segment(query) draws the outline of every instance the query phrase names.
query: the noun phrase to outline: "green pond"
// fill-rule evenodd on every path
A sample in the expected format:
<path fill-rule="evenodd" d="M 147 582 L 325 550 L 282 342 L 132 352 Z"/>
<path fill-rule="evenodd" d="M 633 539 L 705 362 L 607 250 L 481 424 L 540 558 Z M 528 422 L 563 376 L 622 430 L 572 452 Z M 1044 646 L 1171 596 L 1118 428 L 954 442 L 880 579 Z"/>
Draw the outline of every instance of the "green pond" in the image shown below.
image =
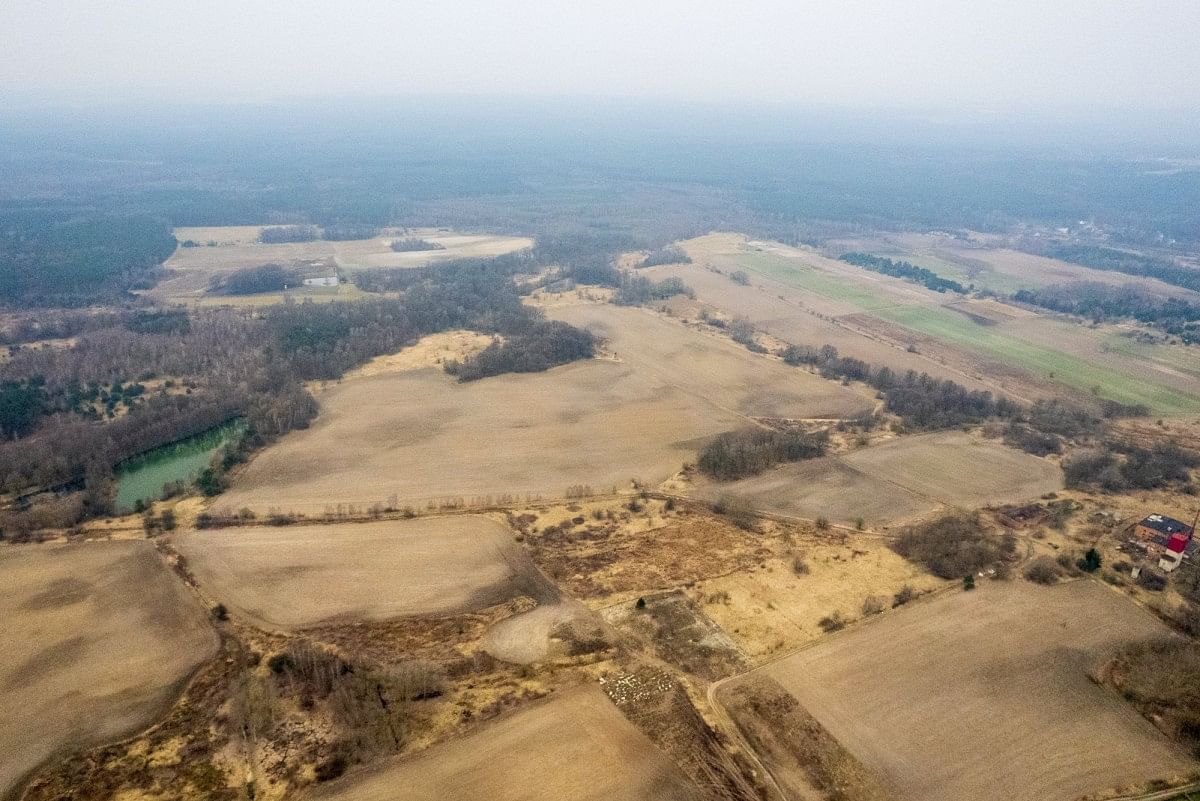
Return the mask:
<path fill-rule="evenodd" d="M 176 482 L 191 483 L 210 462 L 214 454 L 223 446 L 240 438 L 246 428 L 243 420 L 234 420 L 189 438 L 157 448 L 129 459 L 116 469 L 117 490 L 115 504 L 118 511 L 128 512 L 133 510 L 138 500 L 150 501 L 160 499 L 166 487 Z"/>

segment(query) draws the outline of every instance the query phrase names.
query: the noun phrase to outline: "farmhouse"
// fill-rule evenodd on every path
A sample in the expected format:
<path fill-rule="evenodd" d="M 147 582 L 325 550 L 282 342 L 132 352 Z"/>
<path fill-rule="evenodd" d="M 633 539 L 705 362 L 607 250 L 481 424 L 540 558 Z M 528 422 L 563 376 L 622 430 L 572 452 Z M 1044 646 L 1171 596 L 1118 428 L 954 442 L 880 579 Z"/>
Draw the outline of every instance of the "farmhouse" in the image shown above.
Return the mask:
<path fill-rule="evenodd" d="M 303 285 L 307 287 L 333 287 L 338 285 L 338 279 L 336 275 L 330 275 L 307 278 L 303 278 Z"/>
<path fill-rule="evenodd" d="M 1159 514 L 1153 514 L 1134 525 L 1133 534 L 1149 552 L 1160 556 L 1159 565 L 1162 569 L 1170 571 L 1179 565 L 1192 544 L 1193 527 L 1175 519 Z"/>

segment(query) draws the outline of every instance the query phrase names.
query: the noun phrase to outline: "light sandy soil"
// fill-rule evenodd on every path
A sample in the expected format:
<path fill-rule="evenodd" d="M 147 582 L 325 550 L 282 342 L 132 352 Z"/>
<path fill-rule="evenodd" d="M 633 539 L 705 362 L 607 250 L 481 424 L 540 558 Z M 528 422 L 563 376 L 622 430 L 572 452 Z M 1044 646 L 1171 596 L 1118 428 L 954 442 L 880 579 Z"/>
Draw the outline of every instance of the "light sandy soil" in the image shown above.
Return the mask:
<path fill-rule="evenodd" d="M 602 632 L 602 620 L 576 600 L 564 598 L 557 602 L 540 605 L 534 609 L 503 620 L 488 631 L 483 640 L 483 648 L 493 656 L 504 661 L 519 664 L 531 664 L 566 655 L 566 643 L 556 635 L 562 627 L 568 627 L 582 639 L 594 633 L 598 635 Z"/>
<path fill-rule="evenodd" d="M 698 791 L 666 757 L 622 715 L 596 686 L 586 686 L 564 691 L 509 715 L 464 738 L 433 747 L 415 758 L 394 760 L 358 775 L 320 787 L 304 798 L 329 801 L 565 801 L 685 801 L 698 798 Z"/>
<path fill-rule="evenodd" d="M 1118 696 L 1091 682 L 1087 673 L 1127 640 L 1168 634 L 1156 618 L 1098 582 L 1082 581 L 1050 588 L 1019 582 L 984 582 L 972 593 L 957 592 L 909 605 L 870 624 L 833 635 L 815 646 L 762 669 L 785 687 L 839 742 L 903 796 L 914 801 L 960 801 L 965 798 L 1013 801 L 1065 801 L 1119 786 L 1133 786 L 1187 774 L 1198 765 Z"/>
<path fill-rule="evenodd" d="M 802 418 L 852 416 L 870 408 L 872 401 L 851 390 L 753 354 L 718 337 L 704 335 L 651 313 L 608 306 L 589 306 L 578 312 L 564 307 L 563 315 L 609 322 L 618 359 L 596 359 L 568 364 L 543 373 L 504 375 L 462 384 L 435 370 L 378 375 L 344 381 L 320 393 L 321 412 L 311 428 L 290 434 L 255 458 L 234 477 L 231 489 L 219 499 L 222 506 L 316 512 L 337 503 L 415 505 L 448 498 L 532 494 L 558 498 L 573 486 L 586 485 L 598 492 L 627 487 L 633 478 L 657 485 L 693 458 L 706 437 L 751 424 L 754 415 Z"/>
<path fill-rule="evenodd" d="M 213 278 L 238 269 L 272 263 L 285 264 L 325 260 L 340 269 L 349 271 L 382 267 L 418 267 L 434 262 L 457 258 L 495 256 L 531 247 L 533 243 L 530 238 L 483 234 L 463 234 L 440 229 L 418 229 L 411 231 L 386 231 L 383 235 L 366 240 L 263 244 L 256 241 L 262 225 L 208 228 L 177 228 L 174 235 L 180 242 L 190 239 L 200 243 L 199 247 L 180 248 L 163 264 L 170 274 L 152 290 L 152 296 L 180 301 L 193 300 L 204 295 Z M 444 250 L 395 252 L 390 249 L 393 240 L 411 236 L 444 245 Z M 219 244 L 212 247 L 206 245 L 210 240 Z"/>
<path fill-rule="evenodd" d="M 810 519 L 821 517 L 840 522 L 895 523 L 921 514 L 942 505 L 967 508 L 1032 499 L 1063 488 L 1061 470 L 1056 464 L 972 434 L 954 431 L 904 437 L 843 454 L 778 466 L 759 475 L 731 482 L 718 482 L 698 475 L 685 491 L 691 496 L 712 501 L 726 494 L 744 498 L 761 511 Z"/>
<path fill-rule="evenodd" d="M 346 373 L 343 380 L 422 369 L 428 367 L 441 368 L 448 360 L 461 361 L 481 351 L 493 342 L 494 337 L 476 332 L 464 330 L 456 330 L 427 335 L 398 353 L 376 357 L 365 364 Z"/>
<path fill-rule="evenodd" d="M 293 629 L 339 621 L 383 620 L 395 617 L 478 610 L 520 594 L 534 594 L 531 564 L 505 527 L 485 517 L 465 515 L 398 521 L 281 527 L 252 527 L 191 531 L 176 536 L 174 543 L 207 594 L 232 610 L 269 627 Z"/>
<path fill-rule="evenodd" d="M 150 543 L 143 541 L 0 547 L 0 699 L 0 798 L 13 789 L 22 776 L 58 751 L 84 747 L 120 737 L 151 723 L 172 700 L 189 674 L 216 651 L 217 639 L 204 611 L 169 572 Z"/>

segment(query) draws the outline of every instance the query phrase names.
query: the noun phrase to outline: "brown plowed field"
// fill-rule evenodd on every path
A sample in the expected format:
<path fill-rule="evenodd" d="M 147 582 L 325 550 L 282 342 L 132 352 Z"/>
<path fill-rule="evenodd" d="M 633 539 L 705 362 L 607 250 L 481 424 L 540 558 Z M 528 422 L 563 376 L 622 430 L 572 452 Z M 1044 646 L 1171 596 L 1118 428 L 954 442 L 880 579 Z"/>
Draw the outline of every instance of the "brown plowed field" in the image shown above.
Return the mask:
<path fill-rule="evenodd" d="M 437 746 L 413 758 L 396 760 L 361 774 L 322 787 L 305 796 L 314 801 L 554 801 L 690 801 L 699 797 L 699 792 L 669 760 L 619 712 L 598 688 L 589 686 L 568 690 L 507 716 L 469 736 Z"/>
<path fill-rule="evenodd" d="M 536 571 L 505 526 L 482 516 L 457 516 L 399 521 L 282 527 L 254 527 L 195 531 L 176 536 L 175 545 L 207 593 L 233 610 L 268 626 L 293 629 L 341 620 L 382 620 L 395 617 L 477 610 L 520 594 L 543 595 Z"/>
<path fill-rule="evenodd" d="M 29 545 L 0 547 L 0 694 L 0 798 L 12 791 L 21 777 L 58 751 L 76 749 L 118 738 L 148 725 L 173 699 L 184 679 L 217 649 L 217 640 L 205 613 L 167 569 L 149 542 L 129 541 L 68 545 Z"/>
<path fill-rule="evenodd" d="M 777 681 L 851 753 L 903 796 L 914 801 L 988 801 L 1066 801 L 1120 786 L 1128 787 L 1187 774 L 1198 765 L 1119 696 L 1090 681 L 1088 671 L 1129 640 L 1169 633 L 1152 615 L 1098 582 L 1083 580 L 1049 589 L 1023 582 L 987 582 L 974 592 L 957 592 L 887 613 L 873 623 L 840 633 L 763 669 L 763 674 Z"/>

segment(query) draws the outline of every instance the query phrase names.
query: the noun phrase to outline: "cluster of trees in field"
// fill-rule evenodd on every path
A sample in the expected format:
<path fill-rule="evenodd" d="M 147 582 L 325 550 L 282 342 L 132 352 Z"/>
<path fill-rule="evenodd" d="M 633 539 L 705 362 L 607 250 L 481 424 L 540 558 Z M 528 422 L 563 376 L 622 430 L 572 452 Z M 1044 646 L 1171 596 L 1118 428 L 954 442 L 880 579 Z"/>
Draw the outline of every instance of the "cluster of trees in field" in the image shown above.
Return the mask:
<path fill-rule="evenodd" d="M 239 269 L 213 279 L 210 289 L 213 293 L 229 295 L 245 295 L 279 291 L 303 283 L 299 273 L 274 263 Z"/>
<path fill-rule="evenodd" d="M 1159 279 L 1166 283 L 1200 292 L 1200 271 L 1186 267 L 1169 260 L 1097 245 L 1075 244 L 1056 244 L 1044 249 L 1043 255 L 1096 269 Z"/>
<path fill-rule="evenodd" d="M 1078 448 L 1062 461 L 1066 485 L 1073 488 L 1097 488 L 1112 492 L 1124 491 L 1130 489 L 1151 489 L 1190 481 L 1190 469 L 1200 466 L 1200 454 L 1182 448 L 1172 443 L 1160 443 L 1148 448 L 1130 444 L 1114 439 L 1104 439 L 1092 447 Z"/>
<path fill-rule="evenodd" d="M 437 251 L 446 249 L 444 245 L 421 238 L 413 237 L 407 237 L 394 240 L 390 245 L 391 251 L 399 252 Z"/>
<path fill-rule="evenodd" d="M 258 237 L 259 243 L 268 244 L 299 243 L 315 241 L 321 238 L 321 231 L 316 225 L 288 225 L 286 226 L 272 226 L 263 228 L 260 232 Z"/>
<path fill-rule="evenodd" d="M 987 568 L 1004 569 L 1006 564 L 1016 558 L 1016 537 L 1009 531 L 999 536 L 988 529 L 977 513 L 953 513 L 930 521 L 905 528 L 893 542 L 892 548 L 903 557 L 923 565 L 937 576 L 947 579 L 957 579 L 973 575 Z"/>
<path fill-rule="evenodd" d="M 781 355 L 787 364 L 816 366 L 825 378 L 863 381 L 883 393 L 886 408 L 904 419 L 906 424 L 919 429 L 938 429 L 979 422 L 993 417 L 1010 418 L 1021 414 L 1021 406 L 1003 397 L 997 397 L 986 391 L 975 391 L 949 380 L 945 380 L 911 370 L 899 373 L 887 367 L 874 367 L 859 359 L 839 356 L 837 349 L 829 344 L 820 348 L 790 344 Z"/>
<path fill-rule="evenodd" d="M 670 277 L 657 282 L 645 276 L 623 272 L 621 276 L 612 301 L 618 305 L 642 305 L 680 295 L 694 298 L 694 292 L 678 278 Z"/>
<path fill-rule="evenodd" d="M 696 466 L 708 476 L 724 482 L 758 474 L 778 464 L 824 456 L 828 442 L 828 431 L 808 432 L 782 431 L 756 428 L 748 428 L 718 435 L 701 451 Z"/>
<path fill-rule="evenodd" d="M 16 306 L 81 306 L 119 299 L 130 290 L 150 287 L 161 264 L 175 249 L 176 241 L 167 222 L 152 216 L 37 210 L 0 213 L 0 303 Z"/>
<path fill-rule="evenodd" d="M 872 271 L 923 285 L 927 288 L 940 293 L 950 291 L 965 295 L 968 290 L 958 282 L 944 278 L 929 270 L 906 261 L 887 258 L 859 252 L 851 252 L 842 255 L 839 260 Z"/>
<path fill-rule="evenodd" d="M 690 264 L 693 260 L 681 247 L 670 245 L 652 251 L 646 255 L 640 263 L 640 267 L 647 267 L 670 264 Z"/>
<path fill-rule="evenodd" d="M 1116 286 L 1099 282 L 1077 282 L 1016 291 L 1012 297 L 1016 301 L 1052 310 L 1086 317 L 1098 322 L 1110 319 L 1131 318 L 1160 328 L 1168 333 L 1178 336 L 1187 344 L 1200 343 L 1200 305 L 1181 298 L 1160 296 L 1136 285 Z"/>
<path fill-rule="evenodd" d="M 452 360 L 445 363 L 444 368 L 446 372 L 457 377 L 460 383 L 506 373 L 540 372 L 559 365 L 593 356 L 595 343 L 590 333 L 559 321 L 541 321 L 531 325 L 525 330 L 503 341 L 494 341 L 482 351 L 461 361 Z"/>

